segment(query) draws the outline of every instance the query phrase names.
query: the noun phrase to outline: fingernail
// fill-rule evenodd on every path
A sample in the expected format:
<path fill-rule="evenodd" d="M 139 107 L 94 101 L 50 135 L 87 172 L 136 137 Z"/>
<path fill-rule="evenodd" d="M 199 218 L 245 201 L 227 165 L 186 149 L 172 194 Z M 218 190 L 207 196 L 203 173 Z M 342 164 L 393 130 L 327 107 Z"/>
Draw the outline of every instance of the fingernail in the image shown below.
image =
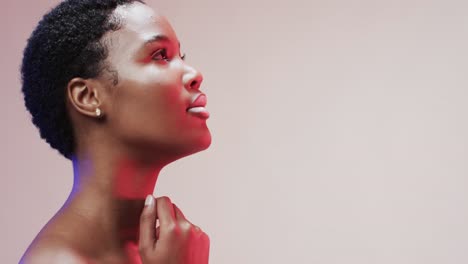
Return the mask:
<path fill-rule="evenodd" d="M 145 206 L 147 206 L 152 207 L 154 203 L 154 199 L 153 195 L 150 194 L 146 197 L 145 202 Z"/>

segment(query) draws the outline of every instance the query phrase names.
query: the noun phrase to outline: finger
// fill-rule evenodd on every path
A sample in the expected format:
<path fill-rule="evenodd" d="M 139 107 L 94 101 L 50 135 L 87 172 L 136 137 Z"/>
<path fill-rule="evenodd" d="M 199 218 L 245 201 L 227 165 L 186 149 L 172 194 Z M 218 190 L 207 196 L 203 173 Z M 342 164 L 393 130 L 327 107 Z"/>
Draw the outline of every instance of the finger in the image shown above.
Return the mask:
<path fill-rule="evenodd" d="M 156 240 L 158 240 L 160 236 L 160 229 L 159 225 L 156 229 Z"/>
<path fill-rule="evenodd" d="M 152 248 L 156 240 L 155 228 L 156 224 L 157 212 L 153 195 L 149 194 L 145 201 L 145 205 L 141 214 L 140 219 L 139 242 L 139 246 L 142 248 Z"/>
<path fill-rule="evenodd" d="M 196 232 L 201 231 L 201 229 L 188 220 L 180 209 L 180 208 L 177 207 L 177 205 L 173 204 L 174 209 L 176 217 L 176 219 L 181 225 L 185 226 L 186 224 L 188 225 L 187 228 L 193 228 L 193 230 L 198 231 Z"/>
<path fill-rule="evenodd" d="M 180 209 L 181 208 L 178 208 L 176 204 L 173 204 L 173 206 L 175 214 L 176 220 L 181 221 L 188 221 L 183 213 Z"/>
<path fill-rule="evenodd" d="M 171 201 L 168 197 L 160 197 L 156 199 L 156 209 L 158 213 L 159 222 L 162 227 L 166 226 L 170 226 L 174 224 L 176 217 L 175 215 L 174 208 Z"/>
<path fill-rule="evenodd" d="M 207 244 L 208 249 L 210 246 L 210 237 L 208 236 L 209 235 L 203 232 L 203 239 L 206 246 Z"/>
<path fill-rule="evenodd" d="M 205 253 L 203 257 L 204 261 L 203 263 L 209 263 L 209 258 L 210 244 L 210 240 L 209 236 L 205 233 L 204 232 L 203 237 L 204 243 L 203 243 L 205 246 L 205 250 L 202 251 Z"/>
<path fill-rule="evenodd" d="M 203 233 L 202 229 L 198 226 L 194 224 L 187 219 L 185 217 L 182 211 L 178 208 L 176 204 L 173 204 L 176 217 L 176 219 L 179 223 L 181 227 L 185 227 L 186 229 L 196 233 L 197 234 L 203 234 Z"/>

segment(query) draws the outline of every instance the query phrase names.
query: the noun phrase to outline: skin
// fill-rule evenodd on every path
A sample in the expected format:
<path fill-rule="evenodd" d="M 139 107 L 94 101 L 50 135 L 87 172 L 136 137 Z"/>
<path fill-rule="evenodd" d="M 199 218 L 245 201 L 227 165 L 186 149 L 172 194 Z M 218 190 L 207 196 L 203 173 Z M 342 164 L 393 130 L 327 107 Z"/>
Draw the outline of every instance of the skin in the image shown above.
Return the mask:
<path fill-rule="evenodd" d="M 187 108 L 199 90 L 203 79 L 201 73 L 186 63 L 180 55 L 180 44 L 168 20 L 142 3 L 134 3 L 126 6 L 119 6 L 113 13 L 123 20 L 123 27 L 116 31 L 106 33 L 103 39 L 108 46 L 109 54 L 106 63 L 112 71 L 105 71 L 99 77 L 92 79 L 73 78 L 67 85 L 67 106 L 76 136 L 76 151 L 73 159 L 74 175 L 73 190 L 64 205 L 40 232 L 23 256 L 21 263 L 168 263 L 208 264 L 209 238 L 199 227 L 192 224 L 168 197 L 152 198 L 152 193 L 161 169 L 173 161 L 205 149 L 211 144 L 211 136 L 206 124 L 206 116 L 186 112 Z M 118 83 L 114 85 L 112 72 L 118 72 Z M 102 111 L 101 117 L 96 115 L 96 107 Z M 157 218 L 160 226 L 155 230 Z"/>

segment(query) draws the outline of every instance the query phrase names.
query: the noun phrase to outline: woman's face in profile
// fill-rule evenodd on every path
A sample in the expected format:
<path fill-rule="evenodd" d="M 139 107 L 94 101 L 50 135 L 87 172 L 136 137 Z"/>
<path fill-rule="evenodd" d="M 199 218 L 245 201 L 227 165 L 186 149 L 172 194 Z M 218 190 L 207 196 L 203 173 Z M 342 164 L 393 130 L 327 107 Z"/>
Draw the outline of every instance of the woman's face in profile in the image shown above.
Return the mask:
<path fill-rule="evenodd" d="M 187 155 L 205 149 L 210 145 L 211 137 L 205 121 L 210 114 L 204 108 L 206 101 L 199 89 L 203 78 L 200 72 L 186 63 L 183 59 L 178 39 L 169 22 L 146 5 L 137 2 L 130 5 L 117 7 L 114 14 L 121 18 L 123 26 L 119 30 L 107 33 L 104 38 L 109 51 L 107 62 L 110 66 L 110 70 L 118 73 L 118 84 L 109 89 L 105 103 L 110 112 L 106 115 L 110 128 L 110 132 L 119 141 L 127 145 L 145 149 L 152 148 L 179 155 Z"/>

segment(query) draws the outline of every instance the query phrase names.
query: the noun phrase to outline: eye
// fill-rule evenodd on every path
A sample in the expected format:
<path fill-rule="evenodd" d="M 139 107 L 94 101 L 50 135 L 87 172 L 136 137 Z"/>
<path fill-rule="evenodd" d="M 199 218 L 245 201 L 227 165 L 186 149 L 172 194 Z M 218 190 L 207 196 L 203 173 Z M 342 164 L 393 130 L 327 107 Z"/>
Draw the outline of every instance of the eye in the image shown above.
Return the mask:
<path fill-rule="evenodd" d="M 186 54 L 184 53 L 182 53 L 179 55 L 182 60 L 185 60 L 186 56 Z"/>
<path fill-rule="evenodd" d="M 168 61 L 169 61 L 168 54 L 166 49 L 160 49 L 158 50 L 152 54 L 152 60 L 159 61 L 163 61 L 161 60 Z"/>

